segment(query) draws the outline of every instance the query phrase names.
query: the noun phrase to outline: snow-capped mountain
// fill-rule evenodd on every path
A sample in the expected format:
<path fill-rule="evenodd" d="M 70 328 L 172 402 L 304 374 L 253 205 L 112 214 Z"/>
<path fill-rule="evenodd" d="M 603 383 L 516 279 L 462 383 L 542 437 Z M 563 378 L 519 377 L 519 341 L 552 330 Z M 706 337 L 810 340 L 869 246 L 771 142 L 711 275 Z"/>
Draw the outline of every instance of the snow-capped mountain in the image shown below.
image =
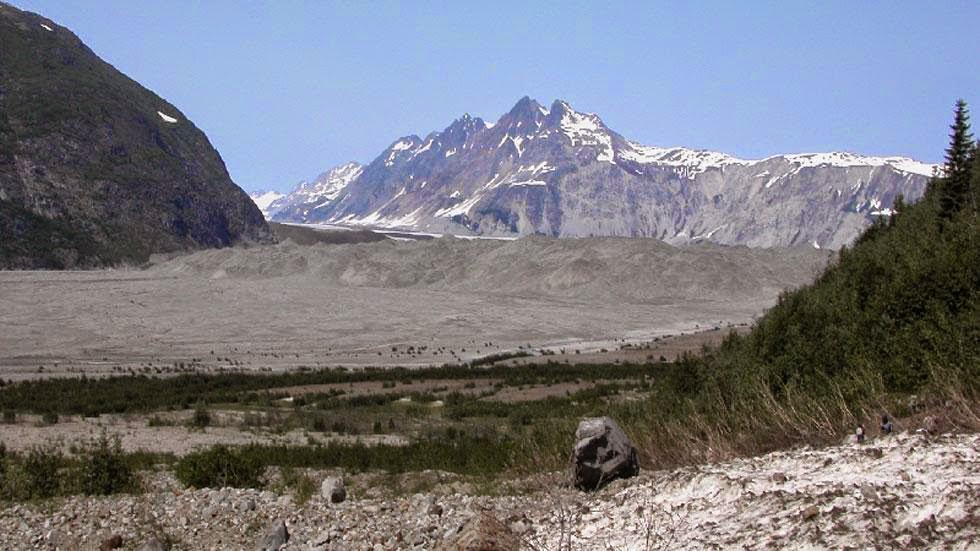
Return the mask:
<path fill-rule="evenodd" d="M 743 160 L 721 153 L 677 147 L 650 147 L 630 141 L 608 128 L 596 114 L 576 112 L 567 102 L 557 100 L 547 109 L 526 96 L 494 124 L 466 114 L 444 130 L 421 138 L 414 135 L 398 139 L 366 167 L 350 163 L 322 175 L 312 184 L 302 184 L 283 200 L 296 207 L 273 213 L 273 220 L 330 223 L 441 232 L 505 235 L 537 233 L 559 236 L 615 235 L 656 237 L 675 244 L 706 239 L 720 243 L 756 246 L 781 246 L 801 244 L 837 248 L 853 240 L 874 217 L 889 214 L 893 199 L 901 192 L 909 201 L 920 197 L 934 166 L 901 157 L 873 157 L 844 153 L 780 155 L 760 160 Z"/>
<path fill-rule="evenodd" d="M 271 207 L 286 195 L 279 192 L 273 191 L 257 191 L 249 194 L 249 196 L 260 210 L 266 219 L 270 219 L 272 215 L 276 213 L 276 209 Z"/>
<path fill-rule="evenodd" d="M 288 194 L 272 204 L 269 218 L 281 221 L 294 221 L 299 222 L 323 220 L 326 210 L 346 187 L 362 173 L 363 166 L 354 162 L 349 162 L 321 174 L 311 182 L 301 182 Z"/>

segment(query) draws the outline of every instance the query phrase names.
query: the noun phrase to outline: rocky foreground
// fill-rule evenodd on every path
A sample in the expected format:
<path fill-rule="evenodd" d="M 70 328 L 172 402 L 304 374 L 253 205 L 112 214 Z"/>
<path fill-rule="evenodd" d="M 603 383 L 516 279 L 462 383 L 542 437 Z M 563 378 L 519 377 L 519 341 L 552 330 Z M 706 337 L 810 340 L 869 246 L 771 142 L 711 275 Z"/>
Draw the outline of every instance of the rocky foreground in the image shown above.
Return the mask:
<path fill-rule="evenodd" d="M 101 498 L 81 497 L 5 508 L 0 514 L 0 547 L 7 549 L 61 549 L 136 548 L 156 537 L 160 546 L 145 549 L 235 549 L 274 548 L 289 535 L 282 549 L 472 549 L 459 540 L 471 542 L 493 536 L 501 549 L 556 549 L 851 548 L 915 547 L 976 550 L 980 541 L 980 435 L 898 435 L 863 443 L 816 450 L 807 448 L 728 462 L 644 474 L 628 481 L 619 481 L 592 495 L 565 488 L 519 496 L 474 496 L 436 492 L 383 500 L 352 497 L 341 503 L 331 503 L 329 491 L 298 506 L 291 497 L 258 490 L 220 489 L 184 490 L 175 485 L 138 496 Z"/>

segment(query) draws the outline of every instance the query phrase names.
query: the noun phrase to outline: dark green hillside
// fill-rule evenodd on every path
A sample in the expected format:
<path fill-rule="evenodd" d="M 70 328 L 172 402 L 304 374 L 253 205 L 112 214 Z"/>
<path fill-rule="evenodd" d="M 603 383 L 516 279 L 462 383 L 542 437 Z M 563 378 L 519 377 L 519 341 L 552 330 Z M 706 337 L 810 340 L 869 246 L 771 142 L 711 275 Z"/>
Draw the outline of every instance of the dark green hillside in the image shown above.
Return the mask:
<path fill-rule="evenodd" d="M 980 228 L 977 209 L 980 192 L 980 165 L 967 123 L 965 104 L 960 104 L 944 177 L 934 179 L 923 199 L 911 206 L 898 201 L 896 215 L 878 220 L 811 285 L 783 296 L 747 336 L 731 335 L 720 348 L 702 358 L 688 358 L 674 367 L 656 397 L 653 416 L 693 448 L 703 445 L 745 454 L 791 442 L 836 438 L 862 420 L 882 413 L 912 414 L 907 405 L 911 394 L 955 407 L 973 408 L 980 385 Z"/>
<path fill-rule="evenodd" d="M 0 268 L 57 268 L 110 264 L 122 261 L 140 261 L 153 252 L 229 245 L 242 240 L 265 240 L 270 235 L 259 210 L 230 179 L 223 162 L 204 134 L 173 106 L 101 60 L 71 32 L 38 15 L 22 11 L 0 2 L 0 232 Z M 177 120 L 169 123 L 160 113 Z"/>

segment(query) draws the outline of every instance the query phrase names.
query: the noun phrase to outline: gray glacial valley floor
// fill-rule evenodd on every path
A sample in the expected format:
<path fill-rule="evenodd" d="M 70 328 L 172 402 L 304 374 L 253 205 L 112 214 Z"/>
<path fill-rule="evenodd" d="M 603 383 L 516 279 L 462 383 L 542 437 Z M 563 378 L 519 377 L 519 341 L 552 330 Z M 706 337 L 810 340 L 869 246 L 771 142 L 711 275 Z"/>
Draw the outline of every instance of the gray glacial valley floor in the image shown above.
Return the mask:
<path fill-rule="evenodd" d="M 528 346 L 589 350 L 702 328 L 748 322 L 774 303 L 780 291 L 809 282 L 828 261 L 831 253 L 807 248 L 761 250 L 703 244 L 677 248 L 650 239 L 556 239 L 533 237 L 510 242 L 439 239 L 427 241 L 300 246 L 290 242 L 274 246 L 205 251 L 158 262 L 149 268 L 80 272 L 0 272 L 0 375 L 9 380 L 84 372 L 92 376 L 132 369 L 153 371 L 178 365 L 212 368 L 284 370 L 303 366 L 438 365 Z"/>

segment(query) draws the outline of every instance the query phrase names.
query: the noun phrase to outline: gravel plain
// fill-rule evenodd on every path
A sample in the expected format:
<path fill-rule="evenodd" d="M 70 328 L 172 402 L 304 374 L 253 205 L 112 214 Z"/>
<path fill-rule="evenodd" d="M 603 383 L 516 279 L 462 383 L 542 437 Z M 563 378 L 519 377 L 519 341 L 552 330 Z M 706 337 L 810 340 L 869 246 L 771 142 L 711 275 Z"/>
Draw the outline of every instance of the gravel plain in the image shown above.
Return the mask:
<path fill-rule="evenodd" d="M 157 262 L 147 268 L 76 272 L 0 272 L 0 377 L 10 380 L 84 373 L 93 376 L 132 371 L 163 373 L 180 366 L 211 370 L 286 370 L 300 367 L 440 365 L 516 349 L 562 348 L 590 352 L 706 328 L 749 322 L 774 303 L 780 292 L 809 282 L 829 261 L 830 253 L 809 248 L 767 250 L 704 244 L 676 248 L 654 240 L 605 238 L 560 240 L 533 236 L 515 241 L 474 241 L 446 238 L 424 241 L 302 246 L 289 242 L 274 246 L 203 251 Z"/>

